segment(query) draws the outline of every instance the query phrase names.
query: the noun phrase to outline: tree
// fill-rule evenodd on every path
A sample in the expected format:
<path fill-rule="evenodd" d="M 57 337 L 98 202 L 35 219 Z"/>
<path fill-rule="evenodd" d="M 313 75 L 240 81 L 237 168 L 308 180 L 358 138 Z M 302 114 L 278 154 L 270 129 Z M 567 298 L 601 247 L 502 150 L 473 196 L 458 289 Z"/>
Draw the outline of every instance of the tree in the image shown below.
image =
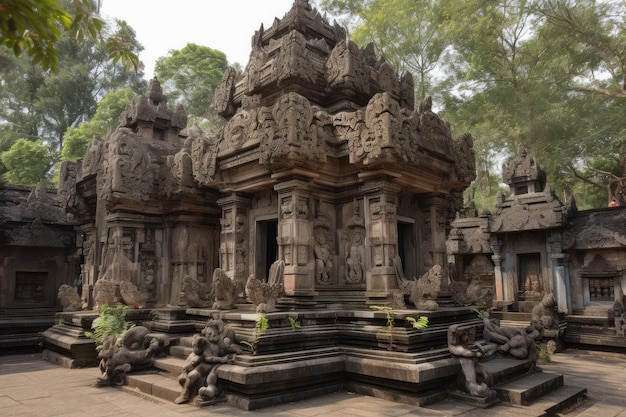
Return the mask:
<path fill-rule="evenodd" d="M 22 138 L 17 140 L 9 150 L 0 154 L 0 159 L 7 169 L 3 176 L 3 180 L 13 184 L 30 185 L 35 185 L 40 182 L 49 183 L 46 175 L 51 167 L 52 157 L 47 147 L 40 141 L 32 142 Z"/>
<path fill-rule="evenodd" d="M 422 98 L 429 94 L 439 101 L 439 93 L 444 79 L 436 71 L 441 68 L 441 62 L 448 44 L 447 33 L 443 26 L 444 22 L 439 0 L 354 0 L 350 1 L 330 0 L 322 0 L 321 6 L 334 15 L 340 15 L 344 24 L 348 25 L 352 40 L 361 45 L 373 43 L 378 54 L 391 64 L 399 72 L 410 71 L 415 78 L 416 97 Z"/>
<path fill-rule="evenodd" d="M 65 33 L 80 43 L 88 39 L 102 40 L 104 22 L 98 18 L 96 4 L 91 0 L 67 0 L 58 2 L 54 0 L 0 0 L 0 46 L 5 46 L 12 50 L 16 57 L 25 52 L 31 57 L 33 65 L 40 64 L 44 70 L 57 70 L 58 60 L 57 44 Z M 115 33 L 108 36 L 105 40 L 110 59 L 115 63 L 119 61 L 128 69 L 132 66 L 137 72 L 139 68 L 139 59 L 133 48 L 133 42 L 119 33 Z"/>
<path fill-rule="evenodd" d="M 214 91 L 220 83 L 224 72 L 228 66 L 226 56 L 223 52 L 206 47 L 190 43 L 180 50 L 170 50 L 168 56 L 157 59 L 155 71 L 169 99 L 175 103 L 183 105 L 186 111 L 190 116 L 201 119 L 207 117 Z"/>
<path fill-rule="evenodd" d="M 41 140 L 49 149 L 55 163 L 59 160 L 59 154 L 63 146 L 63 137 L 68 128 L 76 127 L 93 116 L 96 110 L 97 104 L 108 92 L 116 90 L 121 86 L 130 86 L 138 93 L 145 90 L 145 82 L 142 78 L 142 73 L 128 73 L 120 63 L 114 64 L 109 60 L 105 44 L 92 39 L 87 39 L 80 43 L 65 34 L 54 46 L 59 58 L 57 73 L 46 71 L 39 65 L 32 65 L 30 60 L 15 56 L 4 48 L 0 48 L 0 56 L 4 57 L 5 66 L 4 71 L 0 72 L 0 152 L 8 150 L 17 139 L 21 138 L 32 141 Z M 124 22 L 118 22 L 117 31 L 121 31 L 134 39 L 134 33 Z M 135 49 L 139 51 L 142 47 L 134 40 Z M 7 167 L 0 166 L 0 175 Z"/>
<path fill-rule="evenodd" d="M 519 144 L 525 144 L 548 173 L 548 180 L 563 201 L 576 192 L 580 209 L 606 205 L 606 181 L 620 174 L 619 155 L 625 148 L 626 131 L 621 125 L 625 94 L 626 32 L 623 24 L 626 17 L 626 5 L 622 2 L 592 2 L 580 0 L 438 0 L 436 12 L 424 11 L 421 16 L 429 16 L 427 26 L 437 33 L 431 37 L 446 46 L 434 71 L 446 80 L 431 84 L 432 94 L 441 98 L 444 108 L 440 113 L 456 130 L 472 132 L 477 153 L 478 178 L 467 193 L 488 202 L 500 187 L 493 185 L 499 173 L 499 163 L 514 153 Z M 346 13 L 356 35 L 378 39 L 385 57 L 394 56 L 395 62 L 405 62 L 395 54 L 413 56 L 423 50 L 420 42 L 410 42 L 414 35 L 410 28 L 397 23 L 404 1 L 389 1 L 384 13 L 379 13 L 378 6 L 383 0 L 324 0 L 321 5 L 327 5 L 331 11 Z M 433 3 L 424 3 L 425 7 L 433 7 Z"/>
<path fill-rule="evenodd" d="M 99 102 L 94 117 L 77 127 L 71 127 L 67 129 L 64 135 L 64 144 L 61 154 L 61 160 L 65 160 L 76 161 L 84 157 L 92 139 L 96 138 L 103 141 L 109 133 L 119 126 L 120 122 L 120 116 L 126 107 L 137 94 L 130 88 L 122 88 L 122 89 L 109 93 L 104 99 Z"/>

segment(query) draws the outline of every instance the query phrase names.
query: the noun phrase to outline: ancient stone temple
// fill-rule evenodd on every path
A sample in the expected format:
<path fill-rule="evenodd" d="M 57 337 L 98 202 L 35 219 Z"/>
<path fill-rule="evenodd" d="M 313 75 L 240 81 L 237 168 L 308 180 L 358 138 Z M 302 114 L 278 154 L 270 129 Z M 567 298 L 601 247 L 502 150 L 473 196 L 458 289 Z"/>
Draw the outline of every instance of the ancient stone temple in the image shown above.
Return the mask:
<path fill-rule="evenodd" d="M 284 305 L 309 306 L 317 301 L 338 302 L 347 291 L 360 300 L 387 303 L 398 287 L 394 258 L 399 256 L 407 278 L 419 276 L 435 264 L 446 265 L 446 224 L 462 203 L 462 191 L 475 176 L 472 141 L 468 134 L 452 140 L 448 125 L 432 111 L 429 97 L 414 110 L 413 81 L 408 73 L 399 78 L 387 62 L 377 59 L 371 46 L 359 49 L 339 26 L 327 23 L 306 1 L 296 1 L 291 11 L 268 28 L 261 27 L 253 37 L 249 64 L 241 75 L 227 71 L 215 96 L 215 107 L 227 121 L 221 131 L 215 135 L 187 125 L 183 110 L 171 110 L 156 78 L 124 114 L 121 125 L 104 143 L 95 140 L 81 164 L 64 164 L 60 189 L 69 210 L 79 218 L 85 256 L 83 298 L 88 302 L 97 280 L 129 281 L 140 290 L 140 306 L 181 305 L 182 280 L 186 275 L 207 283 L 218 266 L 233 280 L 245 283 L 250 275 L 267 282 L 271 264 L 283 260 Z"/>
<path fill-rule="evenodd" d="M 249 410 L 345 389 L 420 406 L 444 399 L 462 367 L 471 393 L 489 393 L 490 406 L 492 389 L 483 389 L 478 377 L 477 355 L 461 362 L 459 357 L 479 347 L 483 323 L 476 314 L 475 300 L 455 306 L 450 298 L 447 238 L 450 222 L 462 207 L 462 192 L 476 176 L 471 136 L 451 137 L 449 126 L 433 112 L 429 96 L 415 109 L 411 75 L 399 76 L 367 46 L 359 49 L 339 26 L 330 24 L 305 0 L 296 0 L 290 11 L 267 28 L 262 26 L 253 36 L 250 61 L 241 75 L 229 69 L 215 95 L 214 106 L 226 121 L 220 132 L 212 133 L 188 125 L 182 109 L 171 110 L 157 80 L 124 111 L 120 127 L 103 142 L 94 141 L 82 162 L 62 165 L 60 195 L 66 207 L 78 219 L 78 243 L 83 249 L 81 300 L 89 307 L 83 311 L 58 313 L 59 323 L 44 333 L 45 357 L 69 366 L 101 365 L 103 383 L 127 383 L 138 390 L 178 403 L 193 402 L 202 405 L 218 400 Z M 139 328 L 116 344 L 109 340 L 96 358 L 94 342 L 85 336 L 102 306 L 120 303 L 133 307 L 125 316 Z M 480 249 L 484 259 L 467 260 L 463 236 L 455 232 L 458 262 L 451 267 L 457 281 L 470 269 L 483 281 L 490 280 L 488 243 Z M 489 366 L 499 384 L 531 372 L 536 358 L 526 354 L 521 363 L 497 360 Z M 486 321 L 501 344 L 487 351 L 530 351 L 535 339 L 515 331 L 507 333 Z M 500 283 L 490 285 L 502 294 L 515 279 L 504 272 Z M 559 404 L 566 406 L 578 400 L 585 390 L 574 390 Z M 126 375 L 147 365 L 155 368 L 149 375 Z M 550 389 L 562 387 L 562 377 L 548 376 Z M 530 187 L 542 179 L 528 175 L 524 178 Z M 508 399 L 511 390 L 503 387 L 498 395 Z M 545 389 L 532 384 L 534 393 L 544 393 Z"/>

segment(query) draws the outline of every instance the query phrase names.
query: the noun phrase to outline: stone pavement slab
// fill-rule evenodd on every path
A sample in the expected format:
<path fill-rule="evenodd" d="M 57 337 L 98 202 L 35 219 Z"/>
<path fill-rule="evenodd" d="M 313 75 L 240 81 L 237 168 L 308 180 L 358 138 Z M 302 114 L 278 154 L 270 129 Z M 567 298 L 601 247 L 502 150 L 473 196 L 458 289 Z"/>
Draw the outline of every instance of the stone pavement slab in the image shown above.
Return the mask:
<path fill-rule="evenodd" d="M 0 356 L 0 417 L 11 417 L 59 416 L 68 417 L 135 417 L 152 415 L 162 417 L 276 416 L 281 417 L 348 417 L 352 416 L 425 417 L 455 416 L 466 417 L 523 417 L 543 415 L 531 408 L 502 404 L 486 409 L 480 409 L 449 399 L 424 407 L 416 407 L 352 393 L 341 392 L 305 400 L 252 411 L 244 411 L 222 404 L 200 409 L 192 405 L 178 405 L 142 396 L 127 388 L 107 387 L 97 387 L 95 383 L 99 372 L 97 368 L 67 369 L 42 360 L 39 353 Z M 564 374 L 566 384 L 588 388 L 589 400 L 568 415 L 579 417 L 626 417 L 626 355 L 575 350 L 569 350 L 564 353 L 554 354 L 551 363 L 541 367 L 547 372 L 556 372 Z"/>

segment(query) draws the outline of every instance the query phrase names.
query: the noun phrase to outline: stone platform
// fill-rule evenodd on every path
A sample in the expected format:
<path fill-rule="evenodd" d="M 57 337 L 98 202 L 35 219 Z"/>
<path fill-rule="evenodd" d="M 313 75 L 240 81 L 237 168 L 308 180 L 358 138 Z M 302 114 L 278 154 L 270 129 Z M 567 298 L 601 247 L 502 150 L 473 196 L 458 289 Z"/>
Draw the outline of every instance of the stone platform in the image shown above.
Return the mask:
<path fill-rule="evenodd" d="M 394 310 L 392 327 L 387 312 L 362 309 L 323 309 L 266 313 L 269 328 L 259 335 L 255 328 L 257 314 L 244 305 L 240 310 L 222 311 L 195 309 L 164 309 L 149 311 L 131 311 L 128 319 L 168 336 L 171 341 L 166 356 L 155 359 L 155 369 L 146 373 L 133 373 L 128 376 L 128 388 L 171 402 L 181 393 L 177 380 L 185 360 L 191 351 L 191 336 L 203 328 L 209 318 L 219 318 L 234 330 L 238 342 L 246 342 L 255 348 L 237 355 L 234 363 L 220 366 L 218 376 L 226 393 L 226 404 L 245 410 L 254 410 L 342 391 L 348 391 L 415 406 L 423 407 L 447 399 L 460 367 L 458 361 L 450 356 L 447 347 L 447 329 L 452 322 L 477 327 L 480 336 L 481 322 L 471 308 L 445 308 L 433 312 L 410 310 Z M 563 388 L 563 376 L 530 372 L 531 362 L 498 358 L 485 363 L 494 375 L 499 398 L 521 406 L 534 403 L 544 394 L 561 390 L 564 394 L 546 402 L 546 409 L 564 409 L 584 396 L 584 389 L 569 391 Z M 94 312 L 64 313 L 63 322 L 46 332 L 45 358 L 68 367 L 87 366 L 85 352 L 91 351 L 81 343 L 87 340 L 81 332 L 89 328 Z M 428 326 L 423 329 L 412 328 L 406 317 L 428 316 Z M 91 350 L 95 360 L 95 350 L 91 344 Z"/>

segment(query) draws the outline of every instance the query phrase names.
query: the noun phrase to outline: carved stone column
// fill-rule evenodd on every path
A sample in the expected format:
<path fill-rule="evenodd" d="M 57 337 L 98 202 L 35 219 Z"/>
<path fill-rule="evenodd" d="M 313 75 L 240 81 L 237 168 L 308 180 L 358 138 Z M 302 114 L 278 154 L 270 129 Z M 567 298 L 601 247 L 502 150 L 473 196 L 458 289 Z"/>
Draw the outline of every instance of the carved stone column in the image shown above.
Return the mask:
<path fill-rule="evenodd" d="M 567 313 L 571 312 L 571 296 L 569 291 L 570 285 L 569 280 L 569 276 L 567 268 L 567 254 L 561 253 L 553 253 L 551 256 L 551 262 L 553 281 L 553 293 L 558 305 L 558 312 Z"/>
<path fill-rule="evenodd" d="M 398 237 L 397 232 L 397 206 L 398 200 L 397 196 L 400 190 L 400 186 L 384 181 L 375 181 L 364 184 L 365 195 L 365 209 L 366 239 L 365 244 L 367 249 L 366 256 L 366 280 L 367 296 L 370 302 L 374 303 L 381 299 L 388 300 L 393 292 L 398 289 L 397 277 L 393 265 L 393 259 L 397 254 Z"/>
<path fill-rule="evenodd" d="M 278 229 L 278 259 L 284 261 L 284 287 L 286 299 L 281 300 L 281 304 L 289 303 L 300 306 L 312 305 L 314 301 L 315 289 L 314 269 L 315 265 L 314 258 L 313 219 L 312 207 L 313 199 L 307 183 L 303 181 L 294 179 L 275 185 L 274 189 L 278 192 L 279 216 Z"/>
<path fill-rule="evenodd" d="M 448 212 L 448 201 L 441 196 L 433 196 L 419 200 L 419 206 L 422 210 L 423 216 L 423 224 L 424 230 L 422 235 L 423 243 L 422 254 L 423 258 L 421 265 L 423 269 L 422 273 L 425 272 L 435 265 L 440 265 L 444 273 L 440 290 L 442 292 L 448 292 L 449 276 L 446 246 L 446 235 Z"/>
<path fill-rule="evenodd" d="M 76 240 L 81 243 L 81 261 L 82 291 L 81 298 L 83 302 L 88 304 L 89 308 L 93 307 L 93 302 L 92 298 L 93 292 L 93 287 L 98 277 L 98 268 L 99 262 L 98 255 L 100 252 L 100 247 L 95 224 L 89 223 L 80 226 L 79 230 L 80 238 Z"/>
<path fill-rule="evenodd" d="M 502 262 L 501 245 L 499 242 L 497 237 L 493 236 L 491 238 L 491 246 L 493 253 L 491 258 L 494 263 L 494 273 L 495 301 L 503 302 L 504 301 L 514 301 L 508 298 L 508 292 L 504 280 L 502 268 Z"/>
<path fill-rule="evenodd" d="M 219 254 L 220 254 L 219 263 L 221 269 L 233 280 L 242 282 L 246 282 L 248 275 L 249 244 L 248 211 L 252 201 L 249 198 L 236 194 L 231 195 L 217 200 L 217 204 L 222 208 L 222 216 L 220 220 L 221 228 Z"/>

